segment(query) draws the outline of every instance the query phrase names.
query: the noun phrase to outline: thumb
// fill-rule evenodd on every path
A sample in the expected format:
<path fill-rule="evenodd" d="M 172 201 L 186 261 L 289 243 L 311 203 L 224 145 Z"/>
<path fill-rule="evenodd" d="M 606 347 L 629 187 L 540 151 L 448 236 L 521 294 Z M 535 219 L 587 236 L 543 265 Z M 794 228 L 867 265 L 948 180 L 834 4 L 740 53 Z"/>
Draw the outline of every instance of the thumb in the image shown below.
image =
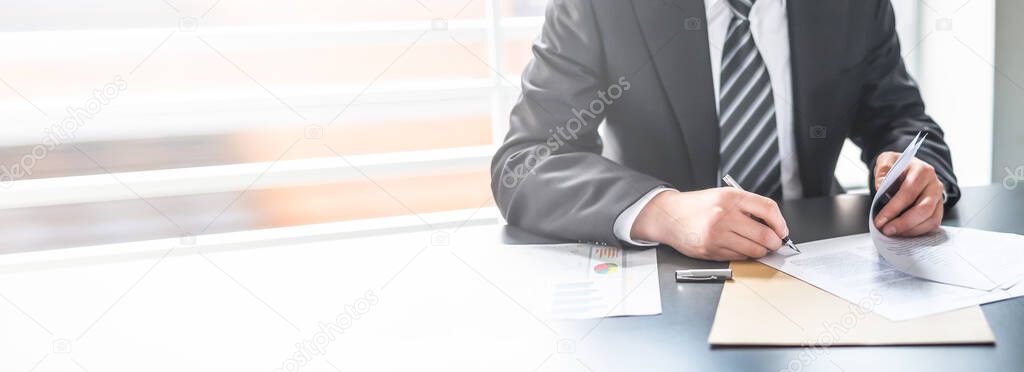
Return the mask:
<path fill-rule="evenodd" d="M 875 165 L 874 180 L 876 189 L 880 186 L 882 181 L 891 169 L 898 157 L 897 153 L 889 152 L 884 152 L 877 157 Z"/>

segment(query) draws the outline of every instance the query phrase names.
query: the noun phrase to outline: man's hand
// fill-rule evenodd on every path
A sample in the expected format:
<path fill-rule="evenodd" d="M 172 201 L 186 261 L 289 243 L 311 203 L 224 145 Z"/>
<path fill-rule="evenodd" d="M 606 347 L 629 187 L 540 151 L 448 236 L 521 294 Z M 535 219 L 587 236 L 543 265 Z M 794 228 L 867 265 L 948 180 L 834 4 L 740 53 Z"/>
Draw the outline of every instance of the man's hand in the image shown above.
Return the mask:
<path fill-rule="evenodd" d="M 721 261 L 741 260 L 762 257 L 771 251 L 779 249 L 782 244 L 781 238 L 787 236 L 789 232 L 779 208 L 774 201 L 759 195 L 733 188 L 717 188 L 691 192 L 666 191 L 659 194 L 648 203 L 635 220 L 631 233 L 632 238 L 663 243 L 690 257 Z M 752 219 L 751 215 L 761 217 L 769 226 L 764 225 Z"/>
<path fill-rule="evenodd" d="M 875 225 L 884 235 L 893 236 L 911 237 L 922 235 L 933 231 L 937 229 L 943 217 L 943 192 L 944 188 L 933 167 L 925 162 L 915 158 L 907 167 L 901 181 L 897 183 L 898 189 L 893 197 L 882 209 L 874 220 Z M 876 189 L 901 154 L 894 152 L 884 152 L 877 157 L 874 175 Z"/>

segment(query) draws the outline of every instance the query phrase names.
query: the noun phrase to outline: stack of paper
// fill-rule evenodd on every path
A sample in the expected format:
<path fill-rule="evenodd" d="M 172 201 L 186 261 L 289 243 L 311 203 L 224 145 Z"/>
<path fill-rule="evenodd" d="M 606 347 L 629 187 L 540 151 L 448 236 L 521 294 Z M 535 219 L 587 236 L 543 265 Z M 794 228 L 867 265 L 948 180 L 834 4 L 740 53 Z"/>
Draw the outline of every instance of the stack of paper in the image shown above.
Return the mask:
<path fill-rule="evenodd" d="M 785 251 L 760 259 L 766 264 L 854 303 L 864 299 L 879 297 L 883 299 L 873 311 L 892 320 L 904 320 L 1024 295 L 1024 285 L 1017 285 L 1024 277 L 1024 236 L 964 228 L 944 227 L 933 233 L 915 238 L 891 238 L 880 233 L 873 224 L 873 215 L 868 215 L 869 233 L 800 244 L 802 254 L 796 255 Z M 879 200 L 897 181 L 924 140 L 920 134 L 901 155 L 879 188 L 871 207 L 872 214 L 878 211 Z"/>

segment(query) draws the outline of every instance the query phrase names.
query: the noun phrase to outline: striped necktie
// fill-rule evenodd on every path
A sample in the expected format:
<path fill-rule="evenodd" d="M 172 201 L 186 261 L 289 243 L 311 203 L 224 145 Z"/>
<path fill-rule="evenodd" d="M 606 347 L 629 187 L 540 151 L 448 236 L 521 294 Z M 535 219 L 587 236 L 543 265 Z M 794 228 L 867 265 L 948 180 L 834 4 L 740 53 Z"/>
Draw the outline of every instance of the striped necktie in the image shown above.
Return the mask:
<path fill-rule="evenodd" d="M 770 77 L 752 36 L 748 16 L 754 0 L 728 0 L 733 16 L 730 22 L 722 55 L 719 106 L 719 119 L 721 138 L 719 171 L 721 177 L 729 173 L 745 190 L 777 200 L 782 199 L 781 178 L 781 161 L 778 147 L 775 109 Z"/>

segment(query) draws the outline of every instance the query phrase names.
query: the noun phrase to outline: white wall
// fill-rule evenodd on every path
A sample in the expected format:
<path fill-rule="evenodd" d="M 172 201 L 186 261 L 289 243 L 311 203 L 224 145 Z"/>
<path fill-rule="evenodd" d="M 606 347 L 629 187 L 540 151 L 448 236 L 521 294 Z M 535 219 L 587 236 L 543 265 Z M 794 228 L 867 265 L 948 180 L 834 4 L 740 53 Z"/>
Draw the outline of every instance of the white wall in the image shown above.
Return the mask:
<path fill-rule="evenodd" d="M 943 128 L 952 151 L 954 167 L 962 186 L 990 184 L 992 159 L 993 90 L 994 69 L 995 0 L 921 1 L 919 30 L 923 40 L 918 52 L 920 60 L 919 81 L 928 111 Z"/>
<path fill-rule="evenodd" d="M 995 96 L 994 117 L 992 182 L 1002 183 L 1009 190 L 1024 185 L 1024 128 L 1021 124 L 1024 119 L 1024 68 L 1024 41 L 1021 37 L 1024 32 L 1024 28 L 1019 19 L 1024 12 L 1024 1 L 1002 1 L 997 4 L 996 70 L 994 86 Z"/>
<path fill-rule="evenodd" d="M 911 74 L 919 83 L 927 110 L 944 130 L 953 155 L 953 161 L 961 186 L 989 184 L 991 178 L 992 150 L 994 31 L 994 0 L 892 0 L 905 61 Z M 837 167 L 836 176 L 846 188 L 866 187 L 866 175 L 868 171 L 859 160 L 860 151 L 848 141 Z"/>

